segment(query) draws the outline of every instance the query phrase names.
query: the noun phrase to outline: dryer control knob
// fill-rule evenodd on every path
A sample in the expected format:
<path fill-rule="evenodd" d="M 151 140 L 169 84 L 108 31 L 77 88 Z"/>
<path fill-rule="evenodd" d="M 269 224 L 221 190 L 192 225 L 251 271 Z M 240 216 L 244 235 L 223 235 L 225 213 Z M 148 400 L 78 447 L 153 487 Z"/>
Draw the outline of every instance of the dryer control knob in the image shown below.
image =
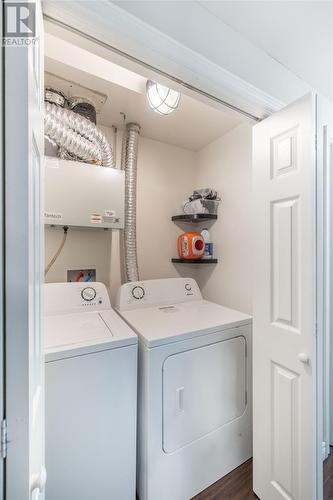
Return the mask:
<path fill-rule="evenodd" d="M 139 286 L 135 286 L 132 290 L 132 295 L 135 299 L 139 300 L 143 298 L 145 294 L 145 291 L 143 287 Z"/>
<path fill-rule="evenodd" d="M 82 299 L 89 302 L 95 299 L 96 295 L 96 290 L 92 287 L 86 287 L 81 291 L 81 295 Z"/>

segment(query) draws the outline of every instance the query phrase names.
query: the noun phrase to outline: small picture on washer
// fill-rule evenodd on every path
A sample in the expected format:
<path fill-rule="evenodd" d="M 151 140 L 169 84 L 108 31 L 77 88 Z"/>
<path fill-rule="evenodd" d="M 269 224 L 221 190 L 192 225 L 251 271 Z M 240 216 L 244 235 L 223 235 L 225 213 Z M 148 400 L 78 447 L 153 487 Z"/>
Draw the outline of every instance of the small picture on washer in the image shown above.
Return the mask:
<path fill-rule="evenodd" d="M 96 269 L 80 269 L 78 270 L 67 270 L 67 282 L 96 282 Z"/>

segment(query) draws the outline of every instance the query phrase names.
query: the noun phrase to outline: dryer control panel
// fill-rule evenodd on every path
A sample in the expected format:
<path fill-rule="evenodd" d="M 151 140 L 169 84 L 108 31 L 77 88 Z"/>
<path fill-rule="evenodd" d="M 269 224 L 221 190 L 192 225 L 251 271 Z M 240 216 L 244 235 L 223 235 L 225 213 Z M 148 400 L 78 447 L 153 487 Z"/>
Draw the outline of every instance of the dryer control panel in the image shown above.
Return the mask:
<path fill-rule="evenodd" d="M 81 312 L 84 310 L 93 310 L 91 311 L 110 309 L 111 306 L 107 290 L 103 283 L 95 282 L 93 283 L 79 282 L 77 283 L 48 283 L 44 285 L 45 307 L 45 314 L 49 315 L 61 313 L 62 314 L 76 312 Z"/>
<path fill-rule="evenodd" d="M 201 300 L 202 296 L 199 288 L 195 280 L 190 278 L 169 278 L 165 279 L 147 280 L 139 282 L 133 282 L 122 285 L 118 291 L 116 303 L 116 309 L 123 310 L 135 309 L 145 307 L 150 307 L 168 305 L 194 300 Z"/>

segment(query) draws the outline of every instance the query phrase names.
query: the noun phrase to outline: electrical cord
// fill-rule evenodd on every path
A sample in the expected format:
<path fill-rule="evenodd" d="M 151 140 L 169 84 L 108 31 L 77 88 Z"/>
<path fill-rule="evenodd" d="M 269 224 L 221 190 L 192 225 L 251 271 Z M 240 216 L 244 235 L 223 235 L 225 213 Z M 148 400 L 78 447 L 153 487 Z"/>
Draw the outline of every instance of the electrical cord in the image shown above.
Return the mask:
<path fill-rule="evenodd" d="M 67 238 L 68 228 L 69 230 L 68 226 L 64 226 L 63 229 L 64 230 L 64 234 L 58 249 L 48 264 L 45 269 L 44 276 L 46 276 L 49 271 L 56 261 L 60 254 L 65 244 Z"/>

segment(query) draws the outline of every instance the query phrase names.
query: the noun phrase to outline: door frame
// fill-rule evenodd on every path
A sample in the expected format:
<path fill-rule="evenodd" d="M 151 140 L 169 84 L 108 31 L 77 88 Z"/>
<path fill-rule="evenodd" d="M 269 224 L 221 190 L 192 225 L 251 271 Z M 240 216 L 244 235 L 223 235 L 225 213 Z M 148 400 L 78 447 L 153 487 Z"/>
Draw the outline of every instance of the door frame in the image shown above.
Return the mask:
<path fill-rule="evenodd" d="M 333 343 L 331 337 L 331 333 L 333 322 L 333 314 L 332 310 L 333 302 L 333 245 L 331 239 L 333 232 L 333 219 L 332 215 L 333 199 L 332 174 L 331 170 L 333 158 L 333 118 L 332 114 L 333 106 L 328 100 L 318 96 L 317 103 L 317 236 L 317 267 L 318 271 L 317 282 L 317 306 L 318 366 L 317 382 L 318 398 L 318 455 L 320 446 L 323 459 L 327 458 L 330 450 L 333 429 L 331 429 L 333 412 L 330 407 L 332 388 L 332 357 Z"/>
<path fill-rule="evenodd" d="M 43 226 L 39 226 L 41 220 L 39 182 L 44 151 L 43 112 L 43 98 L 40 90 L 44 88 L 42 59 L 41 6 L 40 0 L 34 0 L 36 34 L 30 42 L 18 47 L 7 44 L 2 48 L 4 73 L 2 81 L 3 119 L 2 147 L 3 151 L 3 167 L 1 191 L 3 198 L 4 222 L 3 226 L 4 236 L 4 314 L 5 325 L 3 335 L 5 375 L 4 394 L 6 423 L 8 423 L 8 441 L 3 434 L 3 441 L 8 450 L 4 464 L 3 486 L 5 498 L 44 498 L 43 489 L 45 485 L 44 460 L 43 410 L 44 406 L 44 388 L 43 375 L 44 363 L 39 324 L 42 317 L 40 310 L 43 261 L 40 242 L 43 237 Z"/>
<path fill-rule="evenodd" d="M 5 357 L 4 344 L 5 298 L 4 294 L 5 286 L 5 256 L 4 247 L 5 243 L 4 232 L 5 225 L 4 224 L 5 211 L 4 207 L 5 203 L 4 194 L 4 170 L 5 166 L 4 133 L 4 90 L 3 86 L 4 70 L 4 50 L 2 46 L 0 48 L 0 92 L 1 98 L 0 129 L 0 161 L 1 165 L 0 172 L 0 255 L 0 417 L 1 427 L 5 420 L 4 394 L 5 380 Z M 1 443 L 0 450 L 0 499 L 5 500 L 4 467 L 5 463 L 4 456 L 4 451 Z M 1 7 L 0 12 L 1 40 L 3 36 L 3 10 Z"/>

